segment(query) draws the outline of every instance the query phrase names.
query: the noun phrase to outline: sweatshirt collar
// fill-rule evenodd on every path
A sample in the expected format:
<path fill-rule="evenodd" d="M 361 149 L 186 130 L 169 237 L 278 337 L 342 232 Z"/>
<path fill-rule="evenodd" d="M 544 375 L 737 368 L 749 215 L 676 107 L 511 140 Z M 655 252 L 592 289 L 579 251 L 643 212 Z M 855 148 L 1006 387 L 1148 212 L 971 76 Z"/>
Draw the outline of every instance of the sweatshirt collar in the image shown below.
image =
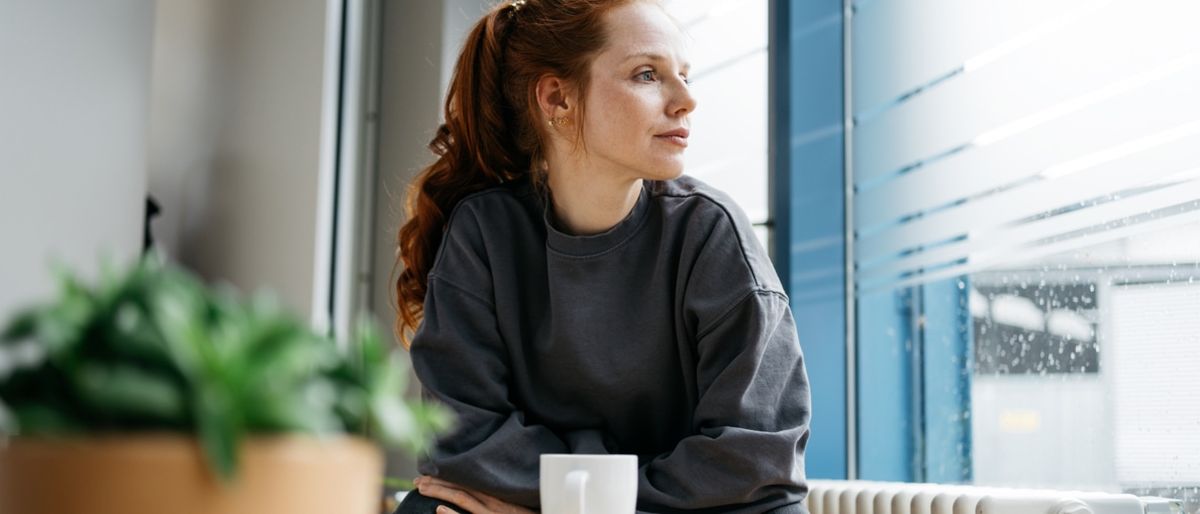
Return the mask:
<path fill-rule="evenodd" d="M 605 252 L 622 244 L 634 235 L 644 222 L 647 217 L 650 202 L 647 181 L 644 180 L 638 199 L 630 212 L 624 219 L 608 230 L 599 234 L 579 236 L 569 234 L 560 230 L 557 226 L 549 198 L 543 197 L 543 216 L 547 233 L 547 246 L 553 251 L 571 256 L 582 257 L 597 255 Z"/>

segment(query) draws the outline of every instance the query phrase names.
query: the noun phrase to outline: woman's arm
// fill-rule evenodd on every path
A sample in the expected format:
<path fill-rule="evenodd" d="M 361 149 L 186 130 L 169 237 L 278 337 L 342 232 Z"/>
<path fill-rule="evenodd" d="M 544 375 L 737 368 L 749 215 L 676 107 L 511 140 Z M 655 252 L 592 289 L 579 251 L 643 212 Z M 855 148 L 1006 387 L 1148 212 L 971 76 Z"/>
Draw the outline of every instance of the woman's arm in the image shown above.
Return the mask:
<path fill-rule="evenodd" d="M 510 368 L 503 343 L 497 331 L 495 315 L 490 301 L 464 287 L 456 285 L 445 278 L 433 274 L 429 282 L 423 322 L 414 337 L 411 352 L 414 368 L 427 396 L 449 407 L 458 416 L 456 428 L 449 434 L 439 439 L 434 448 L 420 463 L 420 472 L 470 489 L 483 491 L 507 502 L 528 506 L 538 505 L 539 454 L 568 452 L 566 444 L 547 427 L 527 422 L 523 413 L 510 402 L 508 388 Z"/>
<path fill-rule="evenodd" d="M 712 508 L 720 512 L 761 512 L 802 500 L 806 490 L 803 455 L 809 435 L 810 409 L 809 384 L 788 301 L 781 293 L 768 290 L 752 290 L 710 319 L 697 335 L 699 398 L 693 421 L 693 435 L 683 438 L 671 452 L 658 456 L 640 467 L 639 500 L 658 506 L 683 509 Z"/>

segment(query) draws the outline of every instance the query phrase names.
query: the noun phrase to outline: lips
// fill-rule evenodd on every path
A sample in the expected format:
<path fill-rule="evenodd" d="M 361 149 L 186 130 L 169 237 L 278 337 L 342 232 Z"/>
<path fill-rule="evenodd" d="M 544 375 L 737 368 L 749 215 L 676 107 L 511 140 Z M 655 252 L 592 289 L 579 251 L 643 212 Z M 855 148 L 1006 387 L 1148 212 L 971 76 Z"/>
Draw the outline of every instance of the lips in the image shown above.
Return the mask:
<path fill-rule="evenodd" d="M 688 139 L 690 132 L 687 128 L 679 128 L 670 131 L 658 134 L 655 137 L 661 140 L 684 147 L 688 146 Z"/>

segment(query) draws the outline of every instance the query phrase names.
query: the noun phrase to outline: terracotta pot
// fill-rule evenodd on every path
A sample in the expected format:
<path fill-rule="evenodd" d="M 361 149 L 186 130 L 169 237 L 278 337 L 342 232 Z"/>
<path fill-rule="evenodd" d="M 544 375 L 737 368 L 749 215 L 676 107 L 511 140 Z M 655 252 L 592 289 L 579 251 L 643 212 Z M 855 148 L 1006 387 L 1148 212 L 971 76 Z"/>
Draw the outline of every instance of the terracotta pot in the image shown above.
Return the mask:
<path fill-rule="evenodd" d="M 297 436 L 247 439 L 241 447 L 239 472 L 235 480 L 225 484 L 209 470 L 196 440 L 181 436 L 155 435 L 54 440 L 16 438 L 0 451 L 0 513 L 13 514 L 378 514 L 382 489 L 383 461 L 378 448 L 359 438 L 320 439 Z"/>

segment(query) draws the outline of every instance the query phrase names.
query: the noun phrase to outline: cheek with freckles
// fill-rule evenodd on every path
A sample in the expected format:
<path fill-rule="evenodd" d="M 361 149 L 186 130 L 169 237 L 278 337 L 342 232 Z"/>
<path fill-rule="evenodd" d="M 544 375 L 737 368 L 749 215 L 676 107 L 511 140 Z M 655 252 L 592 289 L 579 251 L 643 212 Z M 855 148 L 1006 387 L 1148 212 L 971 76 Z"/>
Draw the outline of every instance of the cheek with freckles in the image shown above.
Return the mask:
<path fill-rule="evenodd" d="M 672 119 L 667 112 L 669 90 L 660 82 L 640 82 L 624 76 L 611 77 L 601 70 L 597 70 L 599 76 L 590 83 L 586 97 L 586 113 L 583 117 L 584 150 L 588 160 L 602 164 L 602 168 L 625 175 L 654 180 L 672 179 L 682 173 L 682 149 L 657 137 L 660 132 L 678 127 L 682 120 Z"/>
<path fill-rule="evenodd" d="M 643 168 L 649 165 L 647 161 L 651 156 L 646 154 L 652 149 L 654 127 L 653 118 L 654 102 L 633 91 L 598 91 L 590 99 L 585 127 L 585 136 L 590 151 L 630 167 Z"/>

